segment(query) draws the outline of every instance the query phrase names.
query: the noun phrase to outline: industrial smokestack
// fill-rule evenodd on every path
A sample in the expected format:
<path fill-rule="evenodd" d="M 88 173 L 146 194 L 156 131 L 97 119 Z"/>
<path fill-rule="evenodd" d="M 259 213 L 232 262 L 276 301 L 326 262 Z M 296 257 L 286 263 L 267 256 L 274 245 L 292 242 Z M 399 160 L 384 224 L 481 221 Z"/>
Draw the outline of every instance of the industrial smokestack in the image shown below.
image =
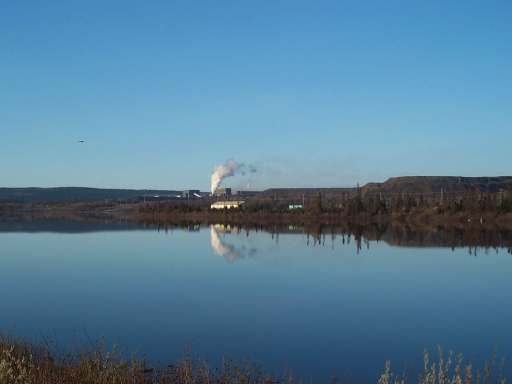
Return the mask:
<path fill-rule="evenodd" d="M 211 193 L 214 194 L 217 189 L 221 184 L 224 179 L 230 177 L 234 176 L 239 173 L 245 175 L 247 172 L 252 173 L 256 173 L 256 169 L 254 166 L 243 164 L 245 163 L 239 163 L 232 159 L 229 159 L 225 164 L 219 165 L 215 167 L 211 176 Z"/>

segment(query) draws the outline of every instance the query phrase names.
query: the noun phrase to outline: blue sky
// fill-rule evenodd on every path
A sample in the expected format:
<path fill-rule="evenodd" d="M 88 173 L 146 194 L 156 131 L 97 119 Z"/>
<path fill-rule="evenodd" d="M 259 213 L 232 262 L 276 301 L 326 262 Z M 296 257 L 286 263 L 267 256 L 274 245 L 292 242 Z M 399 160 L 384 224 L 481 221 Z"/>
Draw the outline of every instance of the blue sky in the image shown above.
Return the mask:
<path fill-rule="evenodd" d="M 256 165 L 259 171 L 251 180 L 236 178 L 227 184 L 260 188 L 275 186 L 347 186 L 399 175 L 511 175 L 512 126 L 512 3 L 508 1 L 340 1 L 63 1 L 4 1 L 0 7 L 0 186 L 78 186 L 155 188 L 208 188 L 212 167 L 230 158 Z"/>

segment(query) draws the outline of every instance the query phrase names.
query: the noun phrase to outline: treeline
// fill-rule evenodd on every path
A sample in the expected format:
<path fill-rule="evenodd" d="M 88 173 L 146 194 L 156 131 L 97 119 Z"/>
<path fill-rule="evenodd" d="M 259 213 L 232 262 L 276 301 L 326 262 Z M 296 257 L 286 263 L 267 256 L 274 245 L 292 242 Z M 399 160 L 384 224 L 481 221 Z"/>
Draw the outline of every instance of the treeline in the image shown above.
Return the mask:
<path fill-rule="evenodd" d="M 290 203 L 299 204 L 304 207 L 293 211 L 316 214 L 325 213 L 335 213 L 347 216 L 357 216 L 363 214 L 373 216 L 377 215 L 404 214 L 415 212 L 429 211 L 444 214 L 468 213 L 469 214 L 488 213 L 504 214 L 512 212 L 512 193 L 505 191 L 493 193 L 476 192 L 423 194 L 419 193 L 413 194 L 404 193 L 386 194 L 363 194 L 360 190 L 353 194 L 347 193 L 339 197 L 325 198 L 319 192 L 316 197 L 305 198 L 302 202 L 296 201 Z M 289 206 L 281 201 L 277 200 L 272 202 L 249 204 L 245 208 L 250 211 L 257 210 L 289 211 Z"/>
<path fill-rule="evenodd" d="M 168 202 L 154 202 L 146 203 L 139 205 L 138 211 L 142 214 L 163 214 L 182 213 L 203 212 L 209 209 L 209 205 L 192 202 L 182 202 L 170 201 Z"/>
<path fill-rule="evenodd" d="M 508 191 L 502 191 L 495 193 L 487 193 L 478 191 L 459 193 L 414 194 L 401 193 L 389 194 L 365 194 L 358 190 L 351 194 L 347 193 L 340 196 L 325 198 L 320 192 L 315 196 L 302 197 L 301 201 L 278 198 L 255 198 L 247 199 L 240 209 L 235 210 L 250 213 L 280 213 L 313 215 L 326 214 L 349 216 L 356 216 L 365 215 L 369 216 L 409 214 L 427 212 L 441 215 L 472 214 L 506 214 L 512 212 L 512 193 Z M 146 203 L 139 206 L 139 214 L 158 215 L 179 213 L 220 212 L 210 208 L 211 201 L 201 201 L 181 202 L 170 201 L 166 202 L 158 202 Z M 226 212 L 231 211 L 225 208 Z"/>
<path fill-rule="evenodd" d="M 416 194 L 398 193 L 390 195 L 378 194 L 363 194 L 359 192 L 352 196 L 344 199 L 340 202 L 335 199 L 323 203 L 321 196 L 317 197 L 317 210 L 330 212 L 335 211 L 342 212 L 349 216 L 364 214 L 374 215 L 401 214 L 430 211 L 439 214 L 456 214 L 460 213 L 475 214 L 504 214 L 512 212 L 512 193 L 503 191 L 495 193 L 487 193 L 475 191 L 474 192 L 456 193 Z"/>
<path fill-rule="evenodd" d="M 10 215 L 18 211 L 22 208 L 22 205 L 21 204 L 11 203 L 0 203 L 0 216 Z"/>

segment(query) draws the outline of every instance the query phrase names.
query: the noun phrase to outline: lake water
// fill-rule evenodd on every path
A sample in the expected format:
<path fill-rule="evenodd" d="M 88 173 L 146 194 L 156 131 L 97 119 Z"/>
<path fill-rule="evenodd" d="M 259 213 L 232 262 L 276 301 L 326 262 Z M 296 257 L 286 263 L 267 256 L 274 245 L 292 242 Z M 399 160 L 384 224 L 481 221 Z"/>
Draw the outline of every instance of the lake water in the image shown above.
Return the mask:
<path fill-rule="evenodd" d="M 175 360 L 188 351 L 213 365 L 218 364 L 223 356 L 237 360 L 249 359 L 278 374 L 290 370 L 306 380 L 325 381 L 334 374 L 341 378 L 364 382 L 375 382 L 386 360 L 390 359 L 397 370 L 415 371 L 420 366 L 423 349 L 438 345 L 464 352 L 468 358 L 479 360 L 487 358 L 495 346 L 501 355 L 510 357 L 512 350 L 512 308 L 510 301 L 512 290 L 512 258 L 509 248 L 503 246 L 503 234 L 486 234 L 465 238 L 463 234 L 416 233 L 375 236 L 334 233 L 323 229 L 324 235 L 306 235 L 301 228 L 285 227 L 275 231 L 249 231 L 221 226 L 166 230 L 127 224 L 54 222 L 13 222 L 0 224 L 0 330 L 34 341 L 49 339 L 58 351 L 77 350 L 92 340 L 104 339 L 107 345 L 118 344 L 125 353 L 144 355 L 151 361 L 165 363 Z M 486 240 L 498 244 L 496 248 L 474 247 Z"/>

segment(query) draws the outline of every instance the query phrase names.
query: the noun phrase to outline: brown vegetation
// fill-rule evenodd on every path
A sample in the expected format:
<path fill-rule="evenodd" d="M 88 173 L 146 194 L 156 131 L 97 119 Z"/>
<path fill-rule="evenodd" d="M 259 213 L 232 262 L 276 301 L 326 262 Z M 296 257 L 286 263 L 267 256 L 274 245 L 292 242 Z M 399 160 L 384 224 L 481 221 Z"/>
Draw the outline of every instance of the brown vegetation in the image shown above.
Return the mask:
<path fill-rule="evenodd" d="M 379 194 L 365 193 L 359 188 L 355 194 L 345 193 L 338 197 L 325 198 L 320 192 L 315 197 L 304 198 L 301 202 L 304 208 L 291 210 L 288 205 L 297 202 L 286 198 L 264 198 L 258 197 L 247 199 L 246 204 L 240 209 L 211 210 L 208 201 L 174 202 L 173 201 L 142 204 L 138 205 L 137 218 L 144 220 L 162 221 L 171 220 L 191 220 L 213 222 L 223 222 L 227 220 L 231 222 L 258 222 L 299 223 L 315 222 L 328 223 L 350 222 L 357 223 L 381 223 L 398 222 L 419 225 L 423 224 L 484 225 L 512 226 L 512 193 L 501 191 L 494 193 L 473 192 L 428 194 Z"/>
<path fill-rule="evenodd" d="M 26 344 L 3 338 L 0 342 L 0 383 L 5 384 L 270 384 L 285 383 L 290 384 L 304 382 L 289 375 L 278 379 L 249 364 L 235 364 L 229 361 L 224 361 L 219 368 L 210 368 L 207 364 L 185 357 L 175 364 L 159 368 L 149 367 L 145 361 L 133 358 L 129 361 L 125 360 L 116 352 L 105 352 L 100 348 L 73 356 L 68 356 L 57 359 L 52 356 L 46 348 L 36 348 Z M 409 382 L 423 384 L 487 384 L 494 383 L 503 384 L 507 382 L 503 373 L 504 361 L 497 363 L 495 355 L 480 368 L 476 368 L 471 361 L 464 361 L 462 354 L 447 353 L 446 357 L 440 347 L 438 361 L 432 361 L 427 351 L 424 351 L 423 372 L 409 376 L 405 373 L 398 375 L 392 374 L 390 361 L 386 362 L 383 374 L 375 380 L 379 384 L 404 384 Z M 333 378 L 331 383 L 338 383 L 337 379 Z"/>
<path fill-rule="evenodd" d="M 455 354 L 451 350 L 446 356 L 440 347 L 438 347 L 438 361 L 431 359 L 429 352 L 425 350 L 423 357 L 423 370 L 417 379 L 410 380 L 406 374 L 396 375 L 391 372 L 391 366 L 390 361 L 386 362 L 384 371 L 378 381 L 378 384 L 404 384 L 410 382 L 416 382 L 419 384 L 488 384 L 494 383 L 499 384 L 505 384 L 508 382 L 504 373 L 505 359 L 498 362 L 495 353 L 490 360 L 485 362 L 482 368 L 476 368 L 473 362 L 469 361 L 465 361 L 464 356 L 460 353 Z"/>
<path fill-rule="evenodd" d="M 53 358 L 46 348 L 35 348 L 29 345 L 7 339 L 3 339 L 0 343 L 0 384 L 7 384 L 208 384 L 212 383 L 223 384 L 268 384 L 282 382 L 294 383 L 292 377 L 280 381 L 247 364 L 237 365 L 225 360 L 219 369 L 210 368 L 204 363 L 198 362 L 188 358 L 183 358 L 179 362 L 157 369 L 148 367 L 145 361 L 135 359 L 125 360 L 116 352 L 105 352 L 100 348 L 73 356 L 67 356 L 59 359 Z"/>

